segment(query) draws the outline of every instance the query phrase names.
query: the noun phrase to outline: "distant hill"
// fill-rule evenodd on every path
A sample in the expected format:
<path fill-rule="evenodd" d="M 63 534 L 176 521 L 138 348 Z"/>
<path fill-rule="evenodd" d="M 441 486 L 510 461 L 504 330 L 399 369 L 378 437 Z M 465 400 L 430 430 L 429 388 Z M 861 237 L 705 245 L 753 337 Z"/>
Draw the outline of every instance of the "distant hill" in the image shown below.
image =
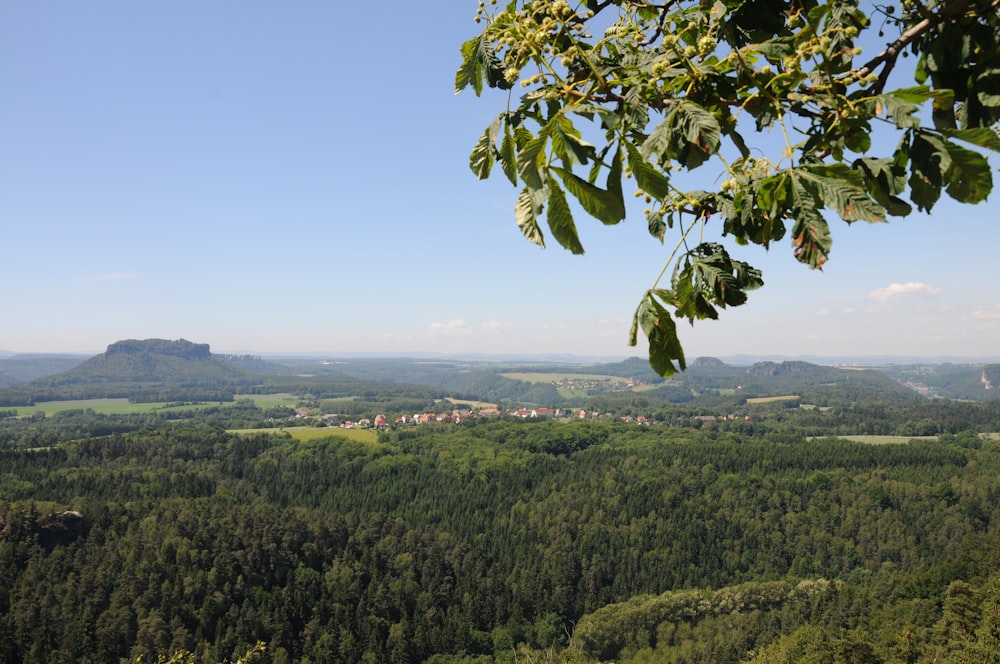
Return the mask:
<path fill-rule="evenodd" d="M 883 373 L 930 397 L 976 401 L 989 401 L 1000 399 L 1000 364 L 964 363 L 966 364 L 945 363 L 935 364 L 890 365 L 877 369 Z"/>
<path fill-rule="evenodd" d="M 147 339 L 120 341 L 109 345 L 106 351 L 64 372 L 35 380 L 21 386 L 18 391 L 30 395 L 32 400 L 71 399 L 109 397 L 126 397 L 134 401 L 187 400 L 195 399 L 230 400 L 236 388 L 252 386 L 260 382 L 259 376 L 211 354 L 209 345 L 180 340 Z"/>
<path fill-rule="evenodd" d="M 36 379 L 64 372 L 80 364 L 88 358 L 83 356 L 30 354 L 13 354 L 12 356 L 0 359 L 0 388 L 19 386 Z"/>
<path fill-rule="evenodd" d="M 673 376 L 662 386 L 643 393 L 677 403 L 698 400 L 725 398 L 732 403 L 748 399 L 792 395 L 800 397 L 801 402 L 820 405 L 846 405 L 867 400 L 896 403 L 917 403 L 925 398 L 896 380 L 874 370 L 848 369 L 819 365 L 803 361 L 759 362 L 749 367 L 731 366 L 713 358 L 692 362 L 685 372 Z"/>

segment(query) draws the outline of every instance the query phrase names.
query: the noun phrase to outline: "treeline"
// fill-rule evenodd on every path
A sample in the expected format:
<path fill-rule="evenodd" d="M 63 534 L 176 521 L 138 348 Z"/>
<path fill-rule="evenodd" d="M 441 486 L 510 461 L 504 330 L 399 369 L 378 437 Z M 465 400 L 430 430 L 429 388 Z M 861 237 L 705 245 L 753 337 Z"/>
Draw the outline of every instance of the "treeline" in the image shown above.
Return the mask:
<path fill-rule="evenodd" d="M 188 650 L 204 662 L 236 657 L 261 640 L 269 645 L 261 662 L 512 662 L 518 649 L 550 650 L 566 661 L 680 662 L 723 661 L 924 661 L 954 652 L 975 653 L 988 642 L 1000 559 L 1000 445 L 972 434 L 906 445 L 866 445 L 837 440 L 755 440 L 722 431 L 643 428 L 610 423 L 508 422 L 398 430 L 369 446 L 335 437 L 306 443 L 280 437 L 232 435 L 215 426 L 161 428 L 97 437 L 32 451 L 0 450 L 0 522 L 40 523 L 68 509 L 84 514 L 84 528 L 73 543 L 47 548 L 28 529 L 0 525 L 0 634 L 0 662 L 107 662 Z M 805 653 L 802 658 L 780 660 L 777 653 Z"/>
<path fill-rule="evenodd" d="M 249 400 L 243 399 L 231 403 L 193 404 L 188 408 L 172 408 L 143 413 L 121 414 L 99 414 L 89 407 L 60 411 L 47 418 L 43 412 L 37 412 L 29 417 L 17 418 L 17 409 L 0 410 L 0 449 L 8 448 L 31 449 L 54 446 L 61 443 L 161 427 L 167 424 L 180 423 L 190 426 L 212 426 L 230 428 L 267 427 L 268 413 Z"/>

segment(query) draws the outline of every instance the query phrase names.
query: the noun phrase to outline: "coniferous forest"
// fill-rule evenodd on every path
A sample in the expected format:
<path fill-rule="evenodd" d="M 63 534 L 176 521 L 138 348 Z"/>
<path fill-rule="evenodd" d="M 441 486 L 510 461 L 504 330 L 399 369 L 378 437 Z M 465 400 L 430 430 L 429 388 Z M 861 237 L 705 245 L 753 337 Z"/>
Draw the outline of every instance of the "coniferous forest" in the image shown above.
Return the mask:
<path fill-rule="evenodd" d="M 507 420 L 389 430 L 370 443 L 350 440 L 331 428 L 329 437 L 300 442 L 283 433 L 232 434 L 225 429 L 262 413 L 249 403 L 232 404 L 184 419 L 72 413 L 45 421 L 6 418 L 0 437 L 0 663 L 182 661 L 490 663 L 511 662 L 1000 662 L 1000 442 L 979 433 L 997 418 L 997 402 L 929 408 L 943 433 L 934 439 L 885 446 L 802 435 L 817 426 L 815 413 L 771 421 L 647 427 L 608 422 Z M 858 406 L 854 420 L 909 418 L 913 410 L 874 409 Z"/>

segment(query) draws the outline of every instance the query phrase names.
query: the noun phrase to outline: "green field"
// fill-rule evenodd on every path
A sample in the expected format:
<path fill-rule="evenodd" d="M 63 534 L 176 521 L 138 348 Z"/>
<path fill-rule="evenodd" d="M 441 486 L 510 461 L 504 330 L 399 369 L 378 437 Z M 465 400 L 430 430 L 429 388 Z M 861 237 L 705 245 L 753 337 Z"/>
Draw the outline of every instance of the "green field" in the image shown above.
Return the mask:
<path fill-rule="evenodd" d="M 466 406 L 474 409 L 479 408 L 495 408 L 497 404 L 488 402 L 465 399 L 459 399 L 450 397 L 443 400 L 442 401 L 448 402 L 457 407 Z"/>
<path fill-rule="evenodd" d="M 850 441 L 877 445 L 890 444 L 905 444 L 912 440 L 923 440 L 936 441 L 938 436 L 905 436 L 883 435 L 849 435 L 845 436 L 836 436 Z"/>
<path fill-rule="evenodd" d="M 766 397 L 750 398 L 746 399 L 746 404 L 759 404 L 775 402 L 795 400 L 800 397 L 797 395 L 785 395 L 783 396 L 776 396 Z"/>
<path fill-rule="evenodd" d="M 228 431 L 232 433 L 245 434 L 268 433 L 286 433 L 296 440 L 301 441 L 312 441 L 327 438 L 344 438 L 352 441 L 373 444 L 377 443 L 378 435 L 376 431 L 368 429 L 347 429 L 336 427 L 283 427 L 277 428 L 235 429 Z"/>
<path fill-rule="evenodd" d="M 261 409 L 283 406 L 295 407 L 299 400 L 299 396 L 289 393 L 274 393 L 270 394 L 257 394 L 235 395 L 236 400 L 250 400 Z"/>
<path fill-rule="evenodd" d="M 127 398 L 102 398 L 96 399 L 38 402 L 33 406 L 16 407 L 19 416 L 25 416 L 40 412 L 44 412 L 48 418 L 56 413 L 70 410 L 89 409 L 101 414 L 124 414 L 147 413 L 157 411 L 190 408 L 218 404 L 218 402 L 195 403 L 184 405 L 170 405 L 178 402 L 130 403 Z"/>

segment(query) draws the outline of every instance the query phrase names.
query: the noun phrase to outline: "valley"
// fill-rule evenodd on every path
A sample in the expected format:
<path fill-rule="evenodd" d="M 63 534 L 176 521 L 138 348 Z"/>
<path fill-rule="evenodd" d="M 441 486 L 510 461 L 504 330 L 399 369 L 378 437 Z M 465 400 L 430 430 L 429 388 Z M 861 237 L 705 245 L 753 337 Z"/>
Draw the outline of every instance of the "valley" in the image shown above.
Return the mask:
<path fill-rule="evenodd" d="M 706 358 L 669 381 L 656 380 L 640 362 L 578 367 L 379 359 L 330 362 L 215 358 L 205 346 L 131 343 L 62 372 L 25 380 L 0 396 L 0 662 L 427 662 L 439 664 L 714 662 L 866 662 L 991 661 L 1000 633 L 1000 400 L 932 399 L 903 384 L 913 369 L 880 372 L 787 361 L 736 367 Z M 921 368 L 924 386 L 960 375 L 959 367 Z M 996 371 L 990 365 L 967 368 L 975 376 Z M 642 389 L 607 391 L 607 381 Z"/>

